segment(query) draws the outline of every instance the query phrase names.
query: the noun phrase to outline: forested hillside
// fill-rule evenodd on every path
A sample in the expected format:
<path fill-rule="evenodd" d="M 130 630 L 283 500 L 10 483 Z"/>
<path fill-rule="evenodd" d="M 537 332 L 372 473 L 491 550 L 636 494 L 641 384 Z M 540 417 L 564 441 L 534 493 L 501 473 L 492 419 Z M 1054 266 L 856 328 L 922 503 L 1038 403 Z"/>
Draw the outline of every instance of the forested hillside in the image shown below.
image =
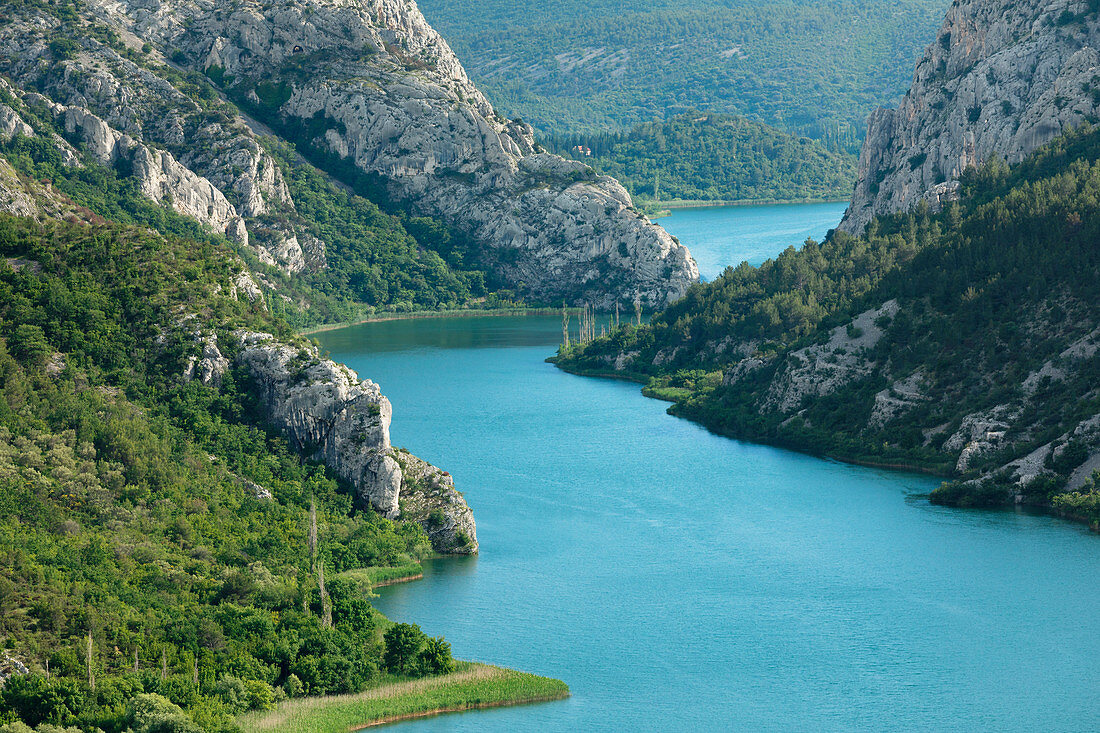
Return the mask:
<path fill-rule="evenodd" d="M 962 200 L 935 215 L 925 205 L 907 214 L 878 217 L 859 238 L 838 231 L 826 243 L 809 242 L 755 268 L 743 264 L 698 287 L 642 328 L 621 328 L 607 338 L 565 351 L 557 363 L 576 371 L 625 373 L 650 381 L 650 393 L 676 400 L 673 410 L 724 433 L 862 461 L 927 468 L 959 479 L 933 495 L 943 502 L 965 504 L 1029 503 L 1070 507 L 1074 513 L 1100 519 L 1089 493 L 1091 467 L 1100 467 L 1100 290 L 1096 275 L 1100 268 L 1100 131 L 1087 127 L 1067 134 L 1012 168 L 997 160 L 964 176 Z"/>
<path fill-rule="evenodd" d="M 547 143 L 554 151 L 587 162 L 601 172 L 616 177 L 639 203 L 674 200 L 726 201 L 819 199 L 848 199 L 855 181 L 856 158 L 849 154 L 830 151 L 818 141 L 793 136 L 750 119 L 692 111 L 661 122 L 644 123 L 625 133 L 601 133 L 552 136 Z"/>
<path fill-rule="evenodd" d="M 497 0 L 475 3 L 464 0 L 424 0 L 421 10 L 450 43 L 474 80 L 501 109 L 524 118 L 544 134 L 620 130 L 692 109 L 753 116 L 780 129 L 824 140 L 832 149 L 858 150 L 867 115 L 876 106 L 895 102 L 907 89 L 916 60 L 939 24 L 948 3 L 944 0 L 905 0 L 901 2 L 834 0 L 812 3 L 789 0 L 763 2 L 704 0 L 642 2 L 602 0 L 515 4 Z"/>
<path fill-rule="evenodd" d="M 266 413 L 249 371 L 235 364 L 244 331 L 266 331 L 299 348 L 299 382 L 316 356 L 268 306 L 230 242 L 169 208 L 148 201 L 116 170 L 94 165 L 57 165 L 57 143 L 18 134 L 0 149 L 0 203 L 26 216 L 0 215 L 0 628 L 5 650 L 0 658 L 0 723 L 18 721 L 114 731 L 235 731 L 234 718 L 247 709 L 265 709 L 284 696 L 357 691 L 390 675 L 415 676 L 449 671 L 450 646 L 407 628 L 397 657 L 382 635 L 392 625 L 369 605 L 371 578 L 405 574 L 434 549 L 420 523 L 386 520 L 358 503 L 353 491 L 324 466 L 306 461 L 260 417 Z"/>

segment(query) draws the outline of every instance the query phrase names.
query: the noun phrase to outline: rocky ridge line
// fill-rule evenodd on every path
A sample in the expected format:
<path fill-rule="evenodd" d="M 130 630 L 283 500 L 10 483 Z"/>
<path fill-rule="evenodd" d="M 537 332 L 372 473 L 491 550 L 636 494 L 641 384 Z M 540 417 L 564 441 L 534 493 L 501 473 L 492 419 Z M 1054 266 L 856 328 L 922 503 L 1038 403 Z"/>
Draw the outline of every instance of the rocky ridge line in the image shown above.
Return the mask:
<path fill-rule="evenodd" d="M 856 189 L 839 229 L 858 234 L 875 215 L 907 211 L 919 201 L 927 201 L 934 210 L 958 198 L 961 177 L 966 170 L 999 155 L 1013 164 L 1067 129 L 1100 117 L 1100 13 L 1094 4 L 1072 0 L 957 0 L 949 10 L 942 28 L 917 65 L 911 88 L 896 109 L 878 109 L 871 114 L 861 155 Z"/>

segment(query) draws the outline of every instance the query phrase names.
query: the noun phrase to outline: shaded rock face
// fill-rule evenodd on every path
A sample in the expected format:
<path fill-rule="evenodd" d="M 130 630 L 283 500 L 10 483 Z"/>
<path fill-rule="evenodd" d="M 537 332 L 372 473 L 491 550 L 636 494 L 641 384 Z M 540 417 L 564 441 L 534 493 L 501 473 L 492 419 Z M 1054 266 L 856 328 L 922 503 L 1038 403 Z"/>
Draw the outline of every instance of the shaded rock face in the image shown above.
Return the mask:
<path fill-rule="evenodd" d="M 132 3 L 119 6 L 136 34 L 184 49 L 192 64 L 234 81 L 233 92 L 269 109 L 285 130 L 305 134 L 311 144 L 385 180 L 390 196 L 421 214 L 440 217 L 473 236 L 485 248 L 483 259 L 499 276 L 540 300 L 587 300 L 603 307 L 638 297 L 648 306 L 662 305 L 679 297 L 699 275 L 687 249 L 636 211 L 623 186 L 582 164 L 536 151 L 530 126 L 501 118 L 466 76 L 457 58 L 408 0 L 375 0 L 357 4 L 326 2 L 245 2 L 223 12 L 184 2 L 164 4 L 155 10 Z"/>
<path fill-rule="evenodd" d="M 829 342 L 809 346 L 792 352 L 786 356 L 786 363 L 777 374 L 760 409 L 791 413 L 809 397 L 821 397 L 834 393 L 838 387 L 870 375 L 876 364 L 866 356 L 877 343 L 884 332 L 875 323 L 881 317 L 891 317 L 897 313 L 898 303 L 892 299 L 877 309 L 862 312 L 850 324 L 832 329 Z M 730 375 L 723 375 L 724 382 L 732 384 Z"/>
<path fill-rule="evenodd" d="M 999 155 L 1014 163 L 1069 128 L 1096 117 L 1100 107 L 1100 16 L 1085 3 L 1068 0 L 964 0 L 953 4 L 939 33 L 916 67 L 911 88 L 896 109 L 880 109 L 872 113 L 861 155 L 856 189 L 840 229 L 859 234 L 874 215 L 907 210 L 923 199 L 936 209 L 958 197 L 959 179 L 965 170 Z"/>
<path fill-rule="evenodd" d="M 372 380 L 360 380 L 355 372 L 345 366 L 319 357 L 315 347 L 287 345 L 268 334 L 241 332 L 241 349 L 235 360 L 255 378 L 269 422 L 285 434 L 299 453 L 322 462 L 353 487 L 361 504 L 391 519 L 407 519 L 423 525 L 437 553 L 474 554 L 478 548 L 473 514 L 448 473 L 390 445 L 391 404 Z M 202 359 L 191 366 L 188 370 L 205 376 Z M 210 357 L 209 341 L 204 342 L 204 360 Z"/>

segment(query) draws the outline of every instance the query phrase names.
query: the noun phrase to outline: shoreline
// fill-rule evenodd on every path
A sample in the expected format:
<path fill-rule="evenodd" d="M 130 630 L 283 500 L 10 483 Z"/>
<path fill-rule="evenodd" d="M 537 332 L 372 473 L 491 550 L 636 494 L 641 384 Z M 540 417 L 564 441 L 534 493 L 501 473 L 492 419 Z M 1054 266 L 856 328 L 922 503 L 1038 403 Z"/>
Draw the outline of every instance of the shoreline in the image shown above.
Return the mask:
<path fill-rule="evenodd" d="M 837 197 L 813 197 L 789 199 L 749 199 L 727 200 L 696 200 L 676 199 L 664 201 L 635 203 L 636 205 L 657 207 L 652 214 L 646 214 L 651 219 L 668 217 L 673 210 L 703 208 L 744 207 L 782 205 L 827 204 L 849 203 L 850 197 Z"/>
<path fill-rule="evenodd" d="M 636 375 L 590 370 L 576 370 L 558 365 L 551 356 L 545 360 L 567 373 L 583 377 L 606 378 L 632 382 L 643 385 L 642 394 L 649 399 L 670 403 L 670 407 L 665 411 L 671 416 L 697 424 L 714 434 L 728 439 L 774 447 L 817 458 L 833 460 L 849 465 L 926 475 L 947 480 L 951 477 L 950 472 L 931 466 L 857 458 L 827 451 L 818 451 L 806 449 L 785 441 L 773 441 L 755 437 L 744 437 L 717 428 L 691 416 L 683 414 L 675 410 L 679 403 L 653 395 L 645 394 L 645 386 L 650 378 L 646 375 Z M 1091 531 L 1100 533 L 1100 525 L 1087 518 L 1062 511 L 1048 505 L 1025 502 L 1017 505 L 1006 504 L 987 508 L 1005 510 L 1018 506 L 1023 506 L 1050 517 L 1088 526 Z M 967 508 L 943 504 L 949 508 L 958 509 Z"/>
<path fill-rule="evenodd" d="M 528 698 L 481 703 L 475 703 L 468 705 L 446 707 L 391 716 L 370 722 L 359 728 L 351 728 L 353 732 L 404 721 L 437 716 L 452 713 L 473 711 L 533 704 L 563 700 L 571 697 L 571 693 L 566 691 L 555 695 L 549 695 L 535 696 Z"/>
<path fill-rule="evenodd" d="M 236 718 L 237 725 L 253 733 L 331 733 L 335 731 L 359 731 L 390 723 L 450 713 L 563 700 L 572 695 L 565 681 L 484 663 L 456 660 L 454 671 L 442 675 L 417 678 L 392 678 L 380 680 L 363 691 L 325 696 L 289 698 L 266 710 L 250 711 Z"/>
<path fill-rule="evenodd" d="M 373 583 L 371 585 L 372 589 L 404 583 L 422 579 L 424 576 L 424 573 L 417 574 Z"/>
<path fill-rule="evenodd" d="M 528 308 L 478 309 L 443 311 L 413 311 L 404 313 L 392 312 L 381 313 L 352 321 L 320 325 L 297 331 L 298 335 L 308 335 L 336 330 L 367 323 L 438 318 L 460 318 L 522 316 L 561 315 L 562 308 L 545 308 L 534 307 Z M 580 314 L 581 308 L 570 307 L 567 311 L 572 315 Z"/>
<path fill-rule="evenodd" d="M 713 434 L 730 439 L 778 448 L 814 457 L 833 460 L 851 465 L 929 475 L 941 478 L 948 478 L 949 474 L 931 466 L 864 459 L 823 451 L 816 451 L 800 448 L 785 442 L 743 437 L 716 428 L 702 421 L 673 410 L 680 403 L 676 401 L 645 393 L 645 386 L 648 382 L 649 376 L 589 370 L 576 370 L 561 366 L 552 361 L 551 357 L 546 360 L 567 373 L 583 377 L 605 378 L 633 382 L 643 386 L 642 395 L 648 399 L 669 403 L 668 414 L 701 426 Z"/>

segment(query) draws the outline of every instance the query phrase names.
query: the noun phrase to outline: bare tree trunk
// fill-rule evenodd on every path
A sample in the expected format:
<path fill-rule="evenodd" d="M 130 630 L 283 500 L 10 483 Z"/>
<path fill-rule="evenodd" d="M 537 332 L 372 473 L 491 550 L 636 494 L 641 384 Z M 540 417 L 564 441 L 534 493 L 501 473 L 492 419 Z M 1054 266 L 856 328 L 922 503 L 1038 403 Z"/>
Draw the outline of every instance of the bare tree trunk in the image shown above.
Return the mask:
<path fill-rule="evenodd" d="M 322 606 L 322 628 L 328 628 L 332 627 L 331 602 L 325 587 L 324 578 L 323 561 L 318 558 L 318 543 L 319 539 L 317 525 L 315 498 L 311 500 L 309 541 L 313 571 L 316 573 L 319 593 Z"/>
<path fill-rule="evenodd" d="M 568 350 L 570 345 L 569 340 L 569 325 L 570 317 L 565 303 L 563 300 L 562 315 L 562 350 Z"/>
<path fill-rule="evenodd" d="M 95 691 L 95 679 L 93 669 L 93 638 L 92 633 L 89 629 L 87 636 L 86 658 L 88 683 L 91 690 Z"/>
<path fill-rule="evenodd" d="M 331 628 L 333 623 L 332 618 L 332 607 L 330 598 L 325 588 L 324 575 L 323 560 L 318 560 L 318 583 L 322 606 L 322 617 L 321 622 L 322 628 Z"/>

